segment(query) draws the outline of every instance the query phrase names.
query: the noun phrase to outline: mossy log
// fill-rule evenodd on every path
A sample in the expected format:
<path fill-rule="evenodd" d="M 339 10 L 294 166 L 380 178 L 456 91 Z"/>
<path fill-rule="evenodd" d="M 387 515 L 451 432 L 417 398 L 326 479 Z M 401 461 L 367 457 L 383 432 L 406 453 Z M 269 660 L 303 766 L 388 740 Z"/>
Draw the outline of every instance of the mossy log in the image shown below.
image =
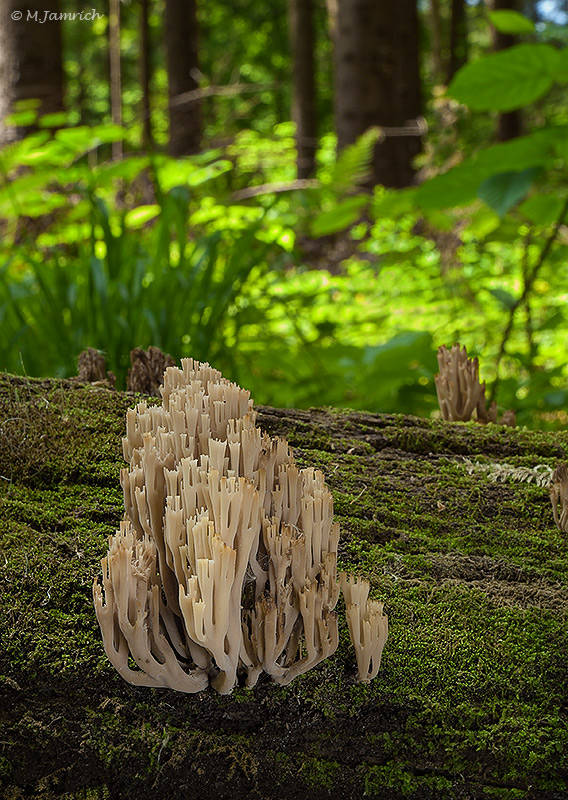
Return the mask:
<path fill-rule="evenodd" d="M 334 656 L 284 689 L 265 680 L 252 690 L 238 688 L 226 698 L 209 691 L 195 695 L 128 686 L 105 658 L 91 599 L 91 583 L 124 510 L 118 478 L 125 411 L 137 397 L 102 387 L 55 380 L 32 380 L 0 375 L 0 797 L 15 798 L 137 798 L 259 798 L 275 800 L 372 797 L 380 800 L 486 798 L 553 800 L 568 797 L 568 541 L 554 526 L 545 474 L 567 459 L 568 436 L 499 427 L 320 409 L 305 411 L 260 408 L 259 422 L 267 432 L 288 437 L 300 466 L 321 467 L 332 490 L 341 527 L 340 566 L 370 578 L 373 597 L 385 602 L 390 631 L 379 676 L 369 685 L 358 684 L 344 619 L 339 650 Z"/>

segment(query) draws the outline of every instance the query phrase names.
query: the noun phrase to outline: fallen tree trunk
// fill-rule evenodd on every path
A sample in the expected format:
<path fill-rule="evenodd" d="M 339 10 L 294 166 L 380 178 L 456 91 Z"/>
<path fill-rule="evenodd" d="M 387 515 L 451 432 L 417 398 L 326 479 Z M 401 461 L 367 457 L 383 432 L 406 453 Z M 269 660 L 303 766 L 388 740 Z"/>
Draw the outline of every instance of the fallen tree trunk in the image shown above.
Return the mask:
<path fill-rule="evenodd" d="M 128 686 L 105 658 L 91 599 L 91 582 L 124 509 L 118 479 L 125 412 L 136 396 L 69 381 L 25 379 L 0 375 L 0 544 L 2 558 L 0 592 L 0 780 L 5 798 L 153 798 L 158 797 L 305 798 L 518 798 L 552 800 L 566 797 L 568 737 L 568 561 L 566 537 L 555 528 L 546 483 L 550 472 L 567 457 L 568 435 L 323 409 L 300 411 L 260 408 L 259 423 L 268 433 L 286 435 L 300 465 L 321 468 L 334 495 L 336 517 L 341 522 L 340 565 L 370 578 L 372 596 L 384 602 L 389 618 L 389 635 L 379 676 L 368 687 L 355 682 L 356 662 L 344 627 L 338 653 L 283 689 L 265 680 L 252 690 L 240 688 L 223 698 L 210 691 L 194 695 Z"/>

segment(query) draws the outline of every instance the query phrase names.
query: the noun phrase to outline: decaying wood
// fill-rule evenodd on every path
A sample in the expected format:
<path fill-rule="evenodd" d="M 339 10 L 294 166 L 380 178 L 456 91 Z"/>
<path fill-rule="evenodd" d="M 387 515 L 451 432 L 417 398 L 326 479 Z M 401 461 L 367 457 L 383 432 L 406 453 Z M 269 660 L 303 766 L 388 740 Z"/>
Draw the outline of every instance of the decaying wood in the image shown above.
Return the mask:
<path fill-rule="evenodd" d="M 175 797 L 286 800 L 292 797 L 331 800 L 369 796 L 393 800 L 509 797 L 563 800 L 568 771 L 564 753 L 568 575 L 566 537 L 554 524 L 548 487 L 538 480 L 527 482 L 517 470 L 554 470 L 568 459 L 568 433 L 463 424 L 407 416 L 324 409 L 299 410 L 258 407 L 258 422 L 269 435 L 287 437 L 299 467 L 314 466 L 325 474 L 342 532 L 338 555 L 345 569 L 365 575 L 373 597 L 384 599 L 390 629 L 378 677 L 365 686 L 355 682 L 355 665 L 347 635 L 341 637 L 336 655 L 284 688 L 262 678 L 253 689 L 239 687 L 226 697 L 207 691 L 194 695 L 127 685 L 106 660 L 89 592 L 110 535 L 123 517 L 123 498 L 118 485 L 125 411 L 132 405 L 132 395 L 76 382 L 0 375 L 0 737 L 2 744 L 0 796 L 60 800 L 83 797 L 135 800 Z M 501 478 L 495 482 L 491 466 L 498 465 Z"/>
<path fill-rule="evenodd" d="M 159 388 L 166 368 L 175 365 L 174 359 L 170 356 L 165 354 L 158 348 L 151 346 L 146 350 L 139 348 L 133 349 L 130 354 L 131 366 L 128 372 L 127 381 L 127 391 L 136 392 L 146 395 L 159 396 Z"/>

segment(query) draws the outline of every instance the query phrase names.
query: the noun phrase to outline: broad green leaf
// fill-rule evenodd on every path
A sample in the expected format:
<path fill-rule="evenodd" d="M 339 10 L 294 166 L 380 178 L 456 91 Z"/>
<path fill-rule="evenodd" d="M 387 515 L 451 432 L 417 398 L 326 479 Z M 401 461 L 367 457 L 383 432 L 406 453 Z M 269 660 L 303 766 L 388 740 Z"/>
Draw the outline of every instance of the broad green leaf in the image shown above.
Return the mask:
<path fill-rule="evenodd" d="M 558 57 L 559 61 L 557 71 L 555 75 L 555 79 L 559 82 L 564 83 L 568 82 L 568 48 L 565 47 L 558 52 Z"/>
<path fill-rule="evenodd" d="M 66 112 L 57 112 L 53 113 L 44 115 L 39 119 L 38 124 L 40 128 L 61 127 L 67 124 L 68 116 Z"/>
<path fill-rule="evenodd" d="M 443 208 L 466 205 L 474 201 L 481 183 L 491 176 L 508 171 L 518 171 L 534 167 L 545 167 L 554 157 L 554 146 L 568 137 L 568 129 L 565 125 L 553 128 L 547 128 L 525 136 L 491 146 L 446 172 L 423 183 L 417 190 L 416 199 L 418 205 L 424 209 Z"/>
<path fill-rule="evenodd" d="M 160 155 L 155 155 L 153 158 L 153 166 L 158 178 L 158 182 L 163 192 L 166 192 L 177 186 L 188 184 L 189 176 L 198 170 L 195 157 L 175 159 Z"/>
<path fill-rule="evenodd" d="M 504 309 L 510 310 L 517 304 L 517 300 L 512 294 L 505 290 L 500 288 L 496 288 L 488 290 L 491 295 L 497 299 Z"/>
<path fill-rule="evenodd" d="M 19 100 L 14 104 L 14 113 L 17 113 L 21 111 L 25 111 L 33 109 L 38 110 L 42 103 L 41 99 L 35 98 L 29 98 L 25 99 Z"/>
<path fill-rule="evenodd" d="M 554 148 L 558 142 L 565 141 L 568 136 L 568 126 L 551 126 L 536 131 L 531 134 L 493 145 L 479 152 L 473 160 L 483 167 L 491 170 L 491 175 L 508 170 L 521 170 L 531 167 L 544 166 L 554 158 Z"/>
<path fill-rule="evenodd" d="M 37 112 L 33 110 L 28 110 L 24 111 L 20 111 L 9 115 L 4 119 L 4 123 L 9 126 L 19 126 L 24 127 L 33 125 L 37 119 Z"/>
<path fill-rule="evenodd" d="M 129 229 L 136 229 L 140 228 L 148 222 L 160 214 L 160 206 L 156 204 L 148 205 L 139 206 L 127 212 L 124 219 L 125 227 Z"/>
<path fill-rule="evenodd" d="M 193 187 L 201 185 L 217 177 L 222 174 L 232 170 L 233 166 L 232 162 L 225 160 L 219 160 L 207 166 L 195 170 L 188 175 L 188 184 Z"/>
<path fill-rule="evenodd" d="M 91 140 L 91 134 L 90 129 L 85 126 L 80 127 L 68 128 L 57 131 L 55 135 L 55 139 L 63 144 L 77 149 L 78 150 L 87 149 L 88 145 Z"/>
<path fill-rule="evenodd" d="M 449 87 L 449 94 L 460 102 L 475 110 L 510 111 L 530 104 L 546 93 L 550 89 L 561 66 L 558 51 L 548 44 L 521 44 L 488 55 L 474 62 L 468 63 L 459 71 Z"/>
<path fill-rule="evenodd" d="M 321 212 L 312 222 L 310 228 L 311 235 L 317 238 L 323 236 L 335 233 L 346 229 L 358 219 L 361 213 L 362 208 L 368 204 L 369 197 L 365 195 L 359 195 L 347 199 L 339 203 L 328 211 Z"/>
<path fill-rule="evenodd" d="M 24 214 L 29 217 L 35 217 L 52 212 L 57 208 L 64 207 L 68 204 L 67 198 L 63 193 L 47 191 L 47 186 L 51 179 L 50 173 L 38 172 L 29 172 L 28 174 L 24 174 L 9 186 L 0 188 L 0 216 L 8 218 L 15 218 Z"/>
<path fill-rule="evenodd" d="M 530 197 L 522 203 L 519 209 L 530 221 L 538 225 L 543 225 L 552 223 L 557 220 L 563 205 L 563 200 L 555 195 L 539 195 L 541 194 Z"/>
<path fill-rule="evenodd" d="M 90 132 L 93 142 L 92 146 L 96 146 L 101 143 L 111 143 L 123 139 L 127 136 L 127 132 L 122 126 L 106 123 L 86 129 Z"/>
<path fill-rule="evenodd" d="M 507 211 L 525 196 L 539 174 L 540 170 L 534 167 L 520 172 L 505 172 L 490 177 L 481 183 L 477 195 L 500 216 L 503 217 Z"/>
<path fill-rule="evenodd" d="M 48 131 L 39 131 L 28 136 L 24 139 L 18 142 L 5 146 L 0 153 L 1 164 L 3 173 L 8 173 L 14 170 L 19 174 L 22 163 L 26 163 L 26 159 L 31 157 L 33 159 L 35 153 L 39 150 L 43 151 L 46 147 L 50 148 L 53 143 L 49 141 L 50 135 Z"/>
<path fill-rule="evenodd" d="M 90 128 L 85 126 L 73 128 L 67 128 L 59 130 L 55 133 L 55 139 L 77 155 L 84 153 L 103 143 L 108 143 L 122 139 L 126 136 L 126 131 L 122 128 L 116 125 L 101 125 Z"/>
<path fill-rule="evenodd" d="M 97 185 L 100 187 L 112 185 L 113 181 L 117 179 L 130 182 L 139 174 L 148 167 L 150 160 L 147 156 L 130 156 L 119 161 L 107 162 L 95 167 L 92 171 L 97 179 Z"/>
<path fill-rule="evenodd" d="M 467 205 L 476 199 L 478 187 L 487 176 L 487 170 L 482 168 L 473 161 L 468 161 L 455 167 L 447 172 L 437 176 L 422 184 L 418 189 L 416 197 L 418 205 L 424 209 L 445 208 Z"/>
<path fill-rule="evenodd" d="M 533 32 L 536 29 L 534 23 L 529 19 L 516 11 L 503 9 L 503 10 L 490 11 L 488 15 L 491 23 L 498 32 L 513 35 L 520 35 Z"/>
<path fill-rule="evenodd" d="M 560 309 L 554 309 L 548 313 L 542 322 L 534 327 L 535 332 L 536 331 L 554 330 L 565 325 L 565 319 L 563 311 Z"/>
<path fill-rule="evenodd" d="M 191 159 L 192 163 L 197 165 L 204 164 L 208 164 L 221 158 L 222 158 L 224 151 L 222 148 L 212 148 L 196 154 L 192 155 Z"/>

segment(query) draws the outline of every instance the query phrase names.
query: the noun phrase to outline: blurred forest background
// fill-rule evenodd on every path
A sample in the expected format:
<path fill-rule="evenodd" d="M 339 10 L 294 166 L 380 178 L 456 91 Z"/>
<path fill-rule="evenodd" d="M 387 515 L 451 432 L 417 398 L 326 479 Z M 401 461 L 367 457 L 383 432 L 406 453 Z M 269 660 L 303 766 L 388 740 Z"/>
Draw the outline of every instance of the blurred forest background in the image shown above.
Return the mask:
<path fill-rule="evenodd" d="M 430 416 L 437 407 L 434 379 L 437 346 L 458 341 L 480 358 L 481 374 L 502 408 L 516 408 L 518 422 L 533 427 L 565 426 L 568 421 L 566 354 L 568 279 L 568 2 L 564 0 L 327 0 L 208 0 L 98 0 L 92 9 L 77 0 L 0 0 L 0 369 L 32 375 L 76 375 L 78 353 L 89 346 L 102 350 L 123 388 L 131 348 L 157 346 L 177 359 L 189 355 L 208 361 L 252 391 L 256 402 L 280 406 L 332 405 Z"/>

